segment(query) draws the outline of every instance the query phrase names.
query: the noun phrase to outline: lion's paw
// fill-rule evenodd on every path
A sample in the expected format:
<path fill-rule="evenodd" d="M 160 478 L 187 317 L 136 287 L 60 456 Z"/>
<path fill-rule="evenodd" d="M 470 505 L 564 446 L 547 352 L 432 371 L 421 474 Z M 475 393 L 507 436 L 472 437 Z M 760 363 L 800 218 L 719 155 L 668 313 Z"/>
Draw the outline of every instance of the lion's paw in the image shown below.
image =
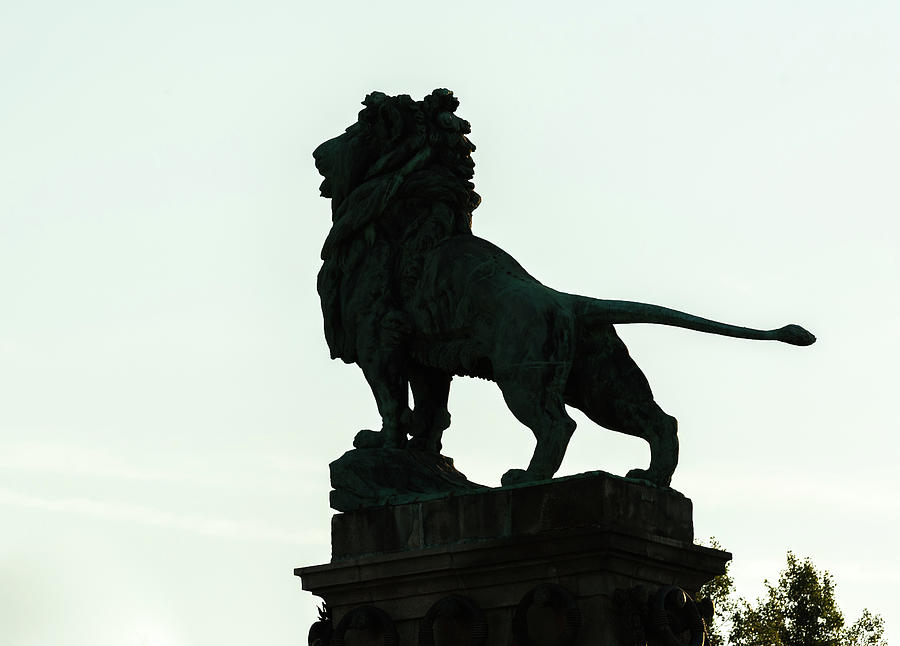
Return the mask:
<path fill-rule="evenodd" d="M 385 445 L 385 435 L 381 432 L 364 429 L 357 433 L 353 441 L 353 446 L 358 449 L 381 448 Z"/>
<path fill-rule="evenodd" d="M 501 479 L 501 485 L 504 486 L 519 484 L 533 481 L 535 479 L 526 470 L 520 469 L 511 469 L 504 474 Z"/>
<path fill-rule="evenodd" d="M 383 442 L 382 447 L 388 449 L 401 449 L 406 447 L 407 443 L 407 438 L 403 435 L 390 435 L 383 432 L 378 435 L 387 435 Z"/>
<path fill-rule="evenodd" d="M 407 447 L 411 449 L 416 450 L 433 453 L 440 453 L 441 447 L 440 443 L 436 443 L 435 441 L 420 437 L 413 437 L 407 442 Z"/>
<path fill-rule="evenodd" d="M 660 487 L 668 487 L 671 480 L 671 474 L 667 477 L 662 477 L 659 473 L 655 473 L 649 470 L 641 469 L 631 469 L 626 473 L 626 478 L 645 481 Z"/>

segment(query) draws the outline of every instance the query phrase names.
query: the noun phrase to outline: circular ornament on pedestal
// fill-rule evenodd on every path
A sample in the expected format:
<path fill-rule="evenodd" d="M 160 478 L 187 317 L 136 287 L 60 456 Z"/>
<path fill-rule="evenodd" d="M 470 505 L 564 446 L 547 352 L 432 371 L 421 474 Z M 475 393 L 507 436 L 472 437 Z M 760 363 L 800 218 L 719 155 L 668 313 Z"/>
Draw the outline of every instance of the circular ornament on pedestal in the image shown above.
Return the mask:
<path fill-rule="evenodd" d="M 487 646 L 488 626 L 483 611 L 469 598 L 461 595 L 453 594 L 444 597 L 434 603 L 423 618 L 419 631 L 419 646 L 447 646 L 451 645 L 476 646 Z"/>
<path fill-rule="evenodd" d="M 513 619 L 513 634 L 519 646 L 574 646 L 581 627 L 582 618 L 574 596 L 563 586 L 556 584 L 541 584 L 529 591 L 518 604 Z"/>
<path fill-rule="evenodd" d="M 393 621 L 387 613 L 379 608 L 372 606 L 362 606 L 353 609 L 344 616 L 338 624 L 332 637 L 332 646 L 377 646 L 397 646 L 399 640 L 397 630 Z"/>
<path fill-rule="evenodd" d="M 667 586 L 659 589 L 652 602 L 650 614 L 650 620 L 652 631 L 661 639 L 664 646 L 704 646 L 708 644 L 705 627 L 698 605 L 693 600 L 685 591 L 676 586 Z"/>

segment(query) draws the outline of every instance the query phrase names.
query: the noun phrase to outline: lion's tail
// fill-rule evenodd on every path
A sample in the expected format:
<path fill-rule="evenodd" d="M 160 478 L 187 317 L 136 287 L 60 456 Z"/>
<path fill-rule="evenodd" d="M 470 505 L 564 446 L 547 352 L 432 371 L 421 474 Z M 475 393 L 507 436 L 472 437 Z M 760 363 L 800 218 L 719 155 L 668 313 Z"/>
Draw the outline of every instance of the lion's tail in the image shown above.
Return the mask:
<path fill-rule="evenodd" d="M 672 309 L 650 304 L 628 301 L 595 299 L 584 297 L 576 297 L 576 313 L 586 325 L 609 324 L 644 323 L 659 324 L 693 330 L 706 333 L 755 340 L 773 340 L 800 346 L 807 346 L 816 342 L 816 337 L 799 325 L 788 325 L 774 330 L 763 330 L 732 325 L 715 321 Z"/>

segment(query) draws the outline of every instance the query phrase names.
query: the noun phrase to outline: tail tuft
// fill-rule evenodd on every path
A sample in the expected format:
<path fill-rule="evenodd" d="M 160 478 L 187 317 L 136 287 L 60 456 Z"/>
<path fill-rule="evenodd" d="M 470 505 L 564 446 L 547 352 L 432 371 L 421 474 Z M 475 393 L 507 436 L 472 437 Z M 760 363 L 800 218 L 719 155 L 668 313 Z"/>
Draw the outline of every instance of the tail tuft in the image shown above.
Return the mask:
<path fill-rule="evenodd" d="M 804 328 L 798 325 L 791 324 L 776 330 L 776 340 L 790 344 L 800 346 L 808 346 L 816 342 L 816 337 Z"/>

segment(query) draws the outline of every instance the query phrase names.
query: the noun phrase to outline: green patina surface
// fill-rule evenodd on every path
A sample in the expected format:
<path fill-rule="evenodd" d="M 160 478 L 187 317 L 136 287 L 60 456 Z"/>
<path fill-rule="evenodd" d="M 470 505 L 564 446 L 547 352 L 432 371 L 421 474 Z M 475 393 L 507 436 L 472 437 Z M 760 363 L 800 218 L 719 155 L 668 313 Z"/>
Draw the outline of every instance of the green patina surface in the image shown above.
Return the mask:
<path fill-rule="evenodd" d="M 323 264 L 317 280 L 331 356 L 359 365 L 375 397 L 381 419 L 380 431 L 361 431 L 353 442 L 358 451 L 407 448 L 439 456 L 442 435 L 451 423 L 446 401 L 453 376 L 473 376 L 496 381 L 512 414 L 533 432 L 538 442 L 528 467 L 506 471 L 504 485 L 549 479 L 558 471 L 575 425 L 565 406 L 577 408 L 602 427 L 644 439 L 651 447 L 650 467 L 631 470 L 627 476 L 668 487 L 678 460 L 677 423 L 655 403 L 650 386 L 612 326 L 625 323 L 654 323 L 746 339 L 773 340 L 801 346 L 813 344 L 815 337 L 796 324 L 766 331 L 726 324 L 646 303 L 597 299 L 557 291 L 540 283 L 506 252 L 472 233 L 472 216 L 480 201 L 472 182 L 474 167 L 469 123 L 455 115 L 459 102 L 449 90 L 436 90 L 421 101 L 374 92 L 366 97 L 357 121 L 342 134 L 321 144 L 312 154 L 323 178 L 321 196 L 331 199 L 333 225 L 322 249 Z M 421 485 L 441 462 L 437 456 L 429 467 L 420 460 L 389 460 L 373 452 L 367 458 L 357 456 L 332 465 L 332 480 L 365 482 L 372 491 L 383 490 L 382 500 L 398 494 L 395 469 L 422 469 L 408 477 Z M 461 486 L 459 478 L 431 477 L 436 492 Z"/>

